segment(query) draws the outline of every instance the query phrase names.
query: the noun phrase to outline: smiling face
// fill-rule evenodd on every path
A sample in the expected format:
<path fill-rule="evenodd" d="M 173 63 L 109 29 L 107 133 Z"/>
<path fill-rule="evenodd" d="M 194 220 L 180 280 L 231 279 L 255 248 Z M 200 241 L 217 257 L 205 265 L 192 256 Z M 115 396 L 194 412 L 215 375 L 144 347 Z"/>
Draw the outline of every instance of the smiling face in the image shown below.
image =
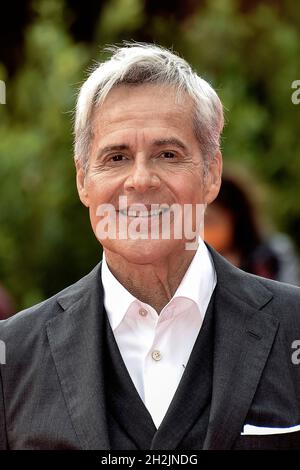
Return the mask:
<path fill-rule="evenodd" d="M 99 218 L 97 211 L 100 205 L 110 204 L 119 211 L 119 198 L 126 195 L 126 204 L 120 209 L 125 209 L 118 214 L 127 227 L 133 222 L 142 222 L 141 230 L 145 230 L 145 221 L 158 225 L 161 234 L 161 205 L 192 205 L 209 203 L 214 200 L 219 190 L 221 170 L 221 155 L 217 153 L 204 178 L 204 164 L 199 145 L 193 130 L 193 104 L 190 98 L 184 94 L 178 99 L 174 90 L 169 87 L 153 85 L 127 86 L 123 85 L 112 90 L 102 105 L 95 108 L 92 119 L 94 137 L 92 142 L 88 168 L 85 175 L 81 166 L 77 162 L 77 183 L 80 199 L 89 208 L 91 224 L 96 235 Z M 185 249 L 185 239 L 139 239 L 100 239 L 98 235 L 99 240 L 105 249 L 120 255 L 131 263 L 147 264 L 166 257 L 173 252 L 179 253 Z M 140 203 L 145 206 L 142 213 L 138 211 Z M 157 210 L 150 213 L 150 205 L 154 205 Z M 126 209 L 130 206 L 135 211 L 127 213 Z M 171 225 L 175 221 L 171 215 Z M 117 233 L 121 229 L 117 223 Z"/>

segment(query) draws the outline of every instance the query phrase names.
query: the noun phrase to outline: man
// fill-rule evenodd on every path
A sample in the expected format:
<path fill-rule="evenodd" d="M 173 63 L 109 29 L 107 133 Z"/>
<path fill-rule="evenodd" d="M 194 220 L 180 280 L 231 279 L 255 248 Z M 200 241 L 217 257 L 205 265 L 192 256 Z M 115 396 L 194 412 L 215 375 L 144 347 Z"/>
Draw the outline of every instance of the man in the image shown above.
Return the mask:
<path fill-rule="evenodd" d="M 222 449 L 300 448 L 300 372 L 297 347 L 300 336 L 300 289 L 247 274 L 234 267 L 203 242 L 199 235 L 202 231 L 203 208 L 214 200 L 220 188 L 222 163 L 219 145 L 223 122 L 222 104 L 211 86 L 194 73 L 185 61 L 167 50 L 151 45 L 128 44 L 114 50 L 111 58 L 97 67 L 81 88 L 77 104 L 75 130 L 75 157 L 79 198 L 89 210 L 92 227 L 104 250 L 103 262 L 98 264 L 90 274 L 53 297 L 1 323 L 0 337 L 6 346 L 6 364 L 1 365 L 0 410 L 0 448 L 7 449 Z"/>

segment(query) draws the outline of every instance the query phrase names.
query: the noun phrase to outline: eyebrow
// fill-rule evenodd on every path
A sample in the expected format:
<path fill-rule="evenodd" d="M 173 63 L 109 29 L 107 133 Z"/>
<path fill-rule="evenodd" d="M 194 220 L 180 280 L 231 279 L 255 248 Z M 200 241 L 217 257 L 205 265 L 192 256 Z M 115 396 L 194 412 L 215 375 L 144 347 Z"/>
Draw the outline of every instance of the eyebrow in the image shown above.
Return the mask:
<path fill-rule="evenodd" d="M 185 144 L 177 138 L 172 137 L 170 138 L 154 140 L 152 143 L 153 146 L 159 147 L 169 145 L 175 146 L 186 152 L 187 152 L 187 148 Z"/>
<path fill-rule="evenodd" d="M 175 147 L 179 148 L 184 151 L 187 152 L 187 148 L 185 144 L 177 138 L 171 137 L 172 138 L 161 139 L 157 139 L 153 141 L 152 141 L 151 145 L 155 147 L 161 147 L 169 145 L 175 146 Z M 110 145 L 99 149 L 97 156 L 97 160 L 101 158 L 104 155 L 109 152 L 120 151 L 129 150 L 130 146 L 127 144 L 119 144 L 115 145 Z"/>

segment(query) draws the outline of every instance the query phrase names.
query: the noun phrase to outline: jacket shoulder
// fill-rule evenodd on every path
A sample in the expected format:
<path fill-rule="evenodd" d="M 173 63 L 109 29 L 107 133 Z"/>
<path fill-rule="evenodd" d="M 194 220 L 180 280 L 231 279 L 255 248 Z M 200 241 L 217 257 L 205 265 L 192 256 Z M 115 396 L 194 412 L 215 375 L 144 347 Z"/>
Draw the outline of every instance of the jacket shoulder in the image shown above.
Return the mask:
<path fill-rule="evenodd" d="M 227 295 L 229 293 L 232 299 L 235 298 L 263 312 L 271 315 L 279 320 L 284 329 L 290 331 L 294 328 L 294 333 L 300 334 L 300 287 L 285 283 L 272 280 L 248 273 L 231 264 L 212 248 L 208 246 L 217 274 L 217 284 L 219 284 L 219 290 Z"/>
<path fill-rule="evenodd" d="M 255 279 L 259 282 L 267 289 L 272 293 L 275 302 L 282 304 L 289 305 L 297 304 L 297 311 L 300 304 L 300 287 L 290 284 L 257 276 L 249 274 L 248 275 Z"/>
<path fill-rule="evenodd" d="M 271 292 L 273 296 L 272 301 L 272 307 L 274 312 L 278 318 L 284 322 L 287 321 L 290 328 L 294 325 L 300 333 L 300 287 L 293 285 L 268 279 L 262 278 L 258 278 L 260 283 Z"/>
<path fill-rule="evenodd" d="M 29 308 L 22 310 L 11 317 L 0 321 L 0 340 L 4 340 L 8 337 L 12 338 L 15 335 L 21 332 L 24 338 L 27 334 L 31 335 L 33 331 L 40 331 L 40 328 L 49 320 L 63 311 L 63 309 L 58 300 L 61 298 L 67 297 L 72 298 L 75 302 L 76 298 L 80 298 L 89 287 L 99 271 L 99 267 L 101 263 L 99 263 L 91 272 L 73 284 L 67 287 L 45 300 Z"/>

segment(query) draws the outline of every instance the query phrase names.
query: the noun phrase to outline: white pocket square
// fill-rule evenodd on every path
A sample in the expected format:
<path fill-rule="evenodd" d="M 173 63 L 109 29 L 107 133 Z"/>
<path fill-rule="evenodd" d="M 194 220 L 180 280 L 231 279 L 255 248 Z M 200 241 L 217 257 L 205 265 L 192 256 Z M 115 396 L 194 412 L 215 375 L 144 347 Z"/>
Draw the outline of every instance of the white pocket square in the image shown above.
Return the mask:
<path fill-rule="evenodd" d="M 298 425 L 290 427 L 279 428 L 271 427 L 263 427 L 248 424 L 244 425 L 243 431 L 240 435 L 264 435 L 281 434 L 290 433 L 300 431 L 300 425 Z"/>

